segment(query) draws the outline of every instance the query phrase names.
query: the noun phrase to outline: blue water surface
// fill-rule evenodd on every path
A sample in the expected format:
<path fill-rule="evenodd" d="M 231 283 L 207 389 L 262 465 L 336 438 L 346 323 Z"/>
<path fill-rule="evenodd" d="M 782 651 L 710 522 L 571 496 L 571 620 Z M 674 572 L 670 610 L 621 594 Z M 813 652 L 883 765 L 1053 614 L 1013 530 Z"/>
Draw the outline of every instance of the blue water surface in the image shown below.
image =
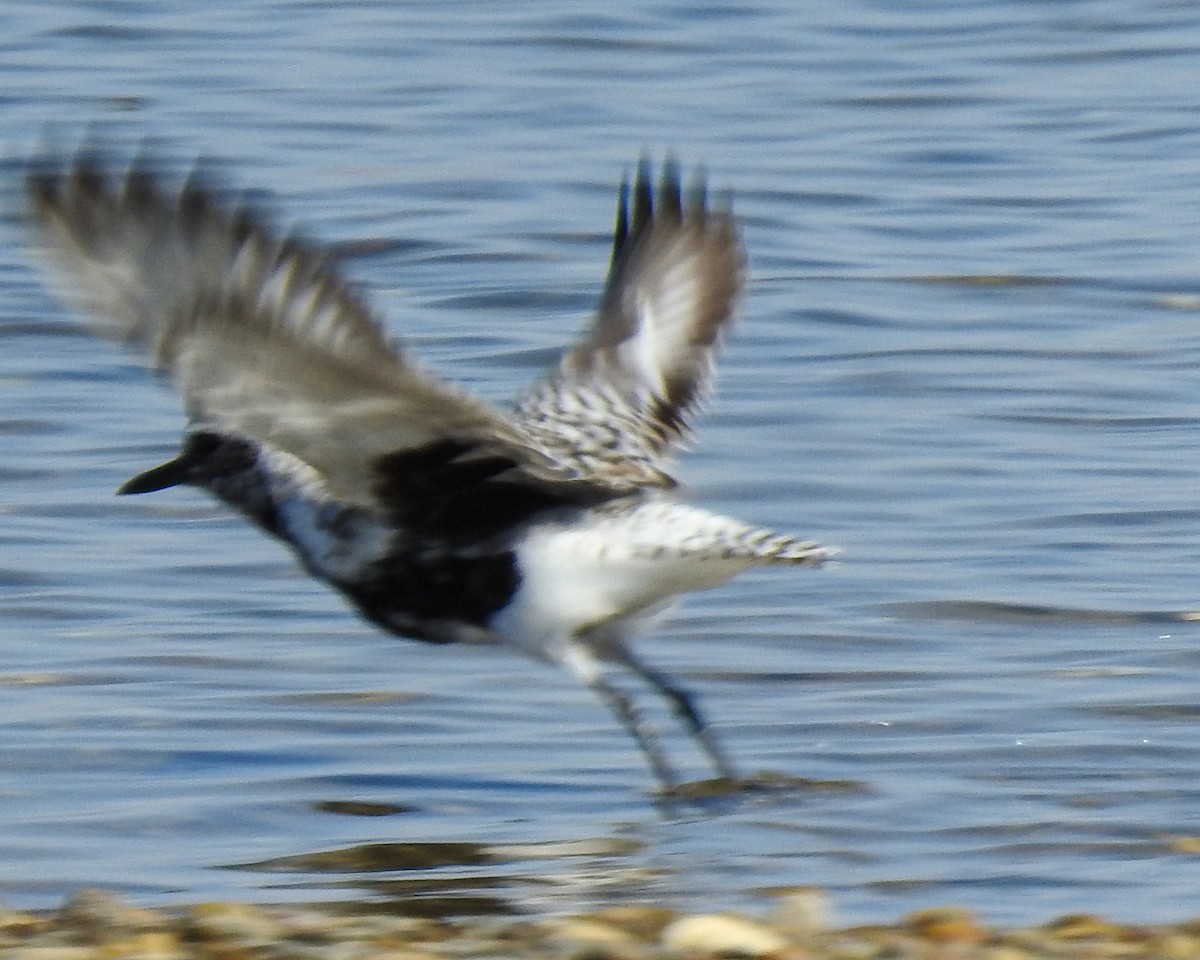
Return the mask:
<path fill-rule="evenodd" d="M 694 599 L 640 644 L 645 657 L 693 686 L 742 767 L 832 783 L 747 800 L 664 812 L 639 754 L 594 698 L 566 677 L 498 650 L 425 647 L 377 634 L 300 573 L 289 554 L 190 490 L 119 500 L 111 492 L 130 475 L 172 455 L 182 421 L 177 399 L 123 351 L 81 332 L 43 286 L 14 213 L 15 162 L 2 168 L 8 216 L 0 251 L 0 900 L 11 906 L 54 906 L 78 887 L 104 885 L 150 905 L 230 897 L 261 902 L 378 895 L 436 912 L 567 911 L 629 901 L 758 912 L 778 887 L 823 886 L 841 921 L 886 920 L 923 905 L 964 904 L 994 922 L 1028 922 L 1085 910 L 1143 923 L 1200 914 L 1200 623 L 1200 205 L 1200 5 L 1174 2 L 633 2 L 114 2 L 8 3 L 0 13 L 0 103 L 8 158 L 92 131 L 129 152 L 143 141 L 181 174 L 197 155 L 304 236 L 363 252 L 348 267 L 413 350 L 441 373 L 494 400 L 521 389 L 583 325 L 603 279 L 616 183 L 643 150 L 705 166 L 715 189 L 732 189 L 753 262 L 748 301 L 724 360 L 718 397 L 680 471 L 697 503 L 840 545 L 841 562 L 822 571 L 766 571 Z M 691 777 L 706 773 L 681 736 L 670 743 Z"/>

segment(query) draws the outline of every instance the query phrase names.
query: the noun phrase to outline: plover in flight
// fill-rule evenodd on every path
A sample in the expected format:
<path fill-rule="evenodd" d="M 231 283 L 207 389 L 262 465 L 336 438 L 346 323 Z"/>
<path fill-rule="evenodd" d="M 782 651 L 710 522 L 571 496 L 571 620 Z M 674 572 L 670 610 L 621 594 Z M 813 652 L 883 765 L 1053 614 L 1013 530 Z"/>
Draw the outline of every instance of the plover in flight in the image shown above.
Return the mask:
<path fill-rule="evenodd" d="M 189 419 L 177 458 L 132 477 L 118 492 L 145 493 L 180 484 L 200 487 L 290 545 L 308 572 L 336 587 L 365 618 L 392 634 L 432 643 L 498 643 L 564 668 L 599 694 L 637 742 L 666 791 L 678 785 L 674 770 L 628 691 L 613 683 L 614 668 L 624 668 L 664 696 L 724 779 L 737 776 L 688 692 L 632 655 L 627 642 L 634 631 L 687 591 L 714 587 L 753 565 L 819 565 L 831 552 L 814 542 L 765 530 L 682 503 L 667 468 L 711 382 L 715 355 L 744 283 L 744 250 L 732 212 L 709 205 L 701 181 L 683 191 L 675 163 L 665 164 L 656 186 L 647 161 L 621 186 L 609 272 L 594 320 L 553 369 L 508 407 L 491 406 L 429 374 L 389 335 L 325 250 L 275 233 L 246 207 L 224 204 L 199 174 L 175 188 L 144 159 L 118 171 L 96 150 L 40 158 L 29 165 L 26 183 L 29 214 L 40 241 L 99 330 L 136 345 L 182 391 Z"/>

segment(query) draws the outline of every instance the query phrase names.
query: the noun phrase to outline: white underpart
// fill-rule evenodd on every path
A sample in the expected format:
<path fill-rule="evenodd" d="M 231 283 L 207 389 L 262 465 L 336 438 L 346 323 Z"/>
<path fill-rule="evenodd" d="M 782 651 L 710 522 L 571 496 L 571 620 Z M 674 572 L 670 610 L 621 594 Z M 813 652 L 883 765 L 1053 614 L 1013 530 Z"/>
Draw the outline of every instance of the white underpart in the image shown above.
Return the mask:
<path fill-rule="evenodd" d="M 598 639 L 614 631 L 618 634 L 665 609 L 681 593 L 718 586 L 754 564 L 772 562 L 771 535 L 738 521 L 664 499 L 647 501 L 626 510 L 599 509 L 565 523 L 546 522 L 533 525 L 515 549 L 522 581 L 511 601 L 488 625 L 503 640 L 535 656 L 563 663 L 573 640 L 593 630 Z"/>
<path fill-rule="evenodd" d="M 333 497 L 317 471 L 290 454 L 277 450 L 264 450 L 258 455 L 272 478 L 272 493 L 285 534 L 311 570 L 333 581 L 351 581 L 367 565 L 382 559 L 388 553 L 392 530 L 371 512 L 348 507 Z"/>

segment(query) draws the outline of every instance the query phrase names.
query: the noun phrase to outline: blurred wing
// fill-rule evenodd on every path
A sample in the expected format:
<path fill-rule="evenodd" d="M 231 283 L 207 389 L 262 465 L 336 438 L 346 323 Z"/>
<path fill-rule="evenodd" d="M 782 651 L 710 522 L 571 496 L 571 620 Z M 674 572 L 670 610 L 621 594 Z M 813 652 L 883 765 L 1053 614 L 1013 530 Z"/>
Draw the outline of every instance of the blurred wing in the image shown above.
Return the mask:
<path fill-rule="evenodd" d="M 676 164 L 667 161 L 656 191 L 652 186 L 649 164 L 642 160 L 631 193 L 628 180 L 621 185 L 610 272 L 594 323 L 584 340 L 565 354 L 554 374 L 539 383 L 516 404 L 519 419 L 542 443 L 601 478 L 614 463 L 640 464 L 649 483 L 671 484 L 659 467 L 674 446 L 689 434 L 688 419 L 710 389 L 717 347 L 732 318 L 744 280 L 745 255 L 735 221 L 730 211 L 710 209 L 700 180 L 684 196 Z"/>
<path fill-rule="evenodd" d="M 377 465 L 381 457 L 450 440 L 461 458 L 500 456 L 532 478 L 564 479 L 509 417 L 430 376 L 408 361 L 319 250 L 271 234 L 246 209 L 224 209 L 195 175 L 179 191 L 169 192 L 143 162 L 114 178 L 87 154 L 31 164 L 27 180 L 29 211 L 42 239 L 84 309 L 102 320 L 104 332 L 139 346 L 181 389 L 194 426 L 282 449 L 318 470 L 334 495 L 350 503 L 371 506 L 379 495 Z"/>

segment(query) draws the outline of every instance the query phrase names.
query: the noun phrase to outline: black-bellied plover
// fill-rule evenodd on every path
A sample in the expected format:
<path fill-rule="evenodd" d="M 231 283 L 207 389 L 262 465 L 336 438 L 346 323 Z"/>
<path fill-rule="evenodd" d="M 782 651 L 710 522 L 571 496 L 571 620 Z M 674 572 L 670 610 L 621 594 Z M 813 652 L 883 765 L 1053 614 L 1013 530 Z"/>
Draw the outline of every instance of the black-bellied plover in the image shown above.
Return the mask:
<path fill-rule="evenodd" d="M 592 325 L 549 373 L 507 408 L 489 405 L 427 373 L 389 336 L 325 250 L 275 233 L 247 208 L 224 204 L 198 174 L 174 189 L 145 159 L 117 172 L 96 150 L 40 158 L 27 170 L 28 205 L 40 241 L 102 331 L 140 347 L 183 393 L 189 420 L 178 457 L 129 479 L 119 492 L 143 493 L 181 484 L 200 487 L 292 546 L 307 571 L 337 588 L 368 620 L 397 635 L 433 643 L 499 643 L 565 668 L 601 696 L 636 740 L 665 790 L 677 785 L 676 774 L 629 693 L 613 682 L 612 667 L 626 668 L 664 695 L 724 779 L 737 779 L 690 694 L 631 654 L 630 634 L 687 591 L 714 587 L 753 565 L 819 565 L 831 551 L 814 542 L 754 527 L 680 502 L 667 467 L 712 379 L 715 355 L 744 284 L 744 252 L 732 212 L 708 204 L 701 180 L 683 191 L 676 164 L 666 162 L 656 187 L 646 160 L 621 186 L 609 274 Z"/>

